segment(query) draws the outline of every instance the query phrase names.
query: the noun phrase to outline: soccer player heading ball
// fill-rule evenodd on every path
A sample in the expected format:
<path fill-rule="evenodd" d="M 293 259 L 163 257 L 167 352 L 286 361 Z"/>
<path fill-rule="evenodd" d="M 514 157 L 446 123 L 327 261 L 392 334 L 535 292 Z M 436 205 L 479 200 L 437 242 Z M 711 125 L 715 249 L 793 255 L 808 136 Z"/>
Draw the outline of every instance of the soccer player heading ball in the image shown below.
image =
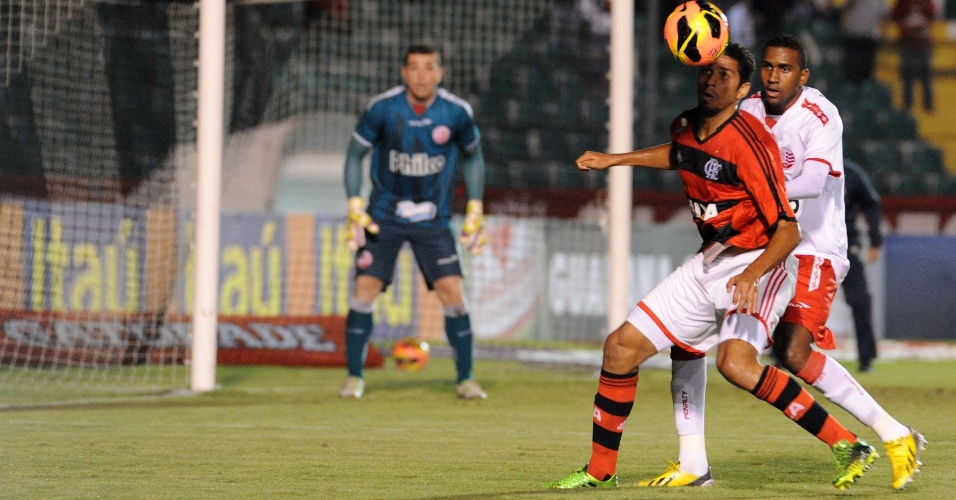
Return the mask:
<path fill-rule="evenodd" d="M 702 353 L 717 342 L 717 369 L 729 382 L 781 410 L 790 419 L 831 447 L 841 468 L 837 482 L 850 482 L 861 476 L 877 453 L 834 419 L 796 380 L 775 367 L 761 365 L 759 355 L 794 294 L 797 260 L 791 253 L 801 241 L 800 230 L 784 188 L 785 179 L 777 144 L 768 128 L 754 116 L 737 110 L 738 101 L 748 95 L 756 62 L 749 50 L 733 42 L 712 64 L 700 68 L 697 79 L 698 106 L 679 115 L 671 125 L 671 142 L 631 153 L 609 154 L 587 151 L 576 161 L 579 170 L 602 169 L 617 165 L 637 165 L 678 171 L 703 243 L 698 253 L 663 280 L 639 302 L 623 324 L 610 334 L 605 342 L 601 374 L 593 408 L 592 451 L 588 465 L 548 485 L 556 488 L 609 487 L 617 485 L 617 458 L 623 430 L 635 400 L 640 363 L 667 348 L 678 347 L 687 352 Z"/>
<path fill-rule="evenodd" d="M 795 294 L 773 333 L 773 351 L 780 364 L 797 377 L 818 390 L 829 400 L 839 405 L 876 433 L 884 443 L 892 466 L 894 489 L 904 489 L 918 470 L 920 452 L 925 444 L 924 436 L 895 420 L 873 399 L 842 365 L 823 352 L 836 347 L 834 336 L 826 324 L 837 287 L 848 271 L 848 231 L 844 209 L 843 124 L 837 108 L 818 90 L 805 85 L 809 76 L 806 51 L 799 39 L 788 35 L 780 35 L 766 42 L 759 65 L 762 90 L 741 102 L 740 110 L 754 115 L 769 127 L 779 145 L 786 182 L 786 190 L 801 228 L 802 240 L 794 252 L 798 265 Z M 672 395 L 680 447 L 678 462 L 656 478 L 638 483 L 643 486 L 696 486 L 712 479 L 704 442 L 704 415 L 706 380 L 706 361 L 702 355 L 684 352 L 676 348 L 672 350 Z M 851 483 L 836 484 L 841 490 Z"/>

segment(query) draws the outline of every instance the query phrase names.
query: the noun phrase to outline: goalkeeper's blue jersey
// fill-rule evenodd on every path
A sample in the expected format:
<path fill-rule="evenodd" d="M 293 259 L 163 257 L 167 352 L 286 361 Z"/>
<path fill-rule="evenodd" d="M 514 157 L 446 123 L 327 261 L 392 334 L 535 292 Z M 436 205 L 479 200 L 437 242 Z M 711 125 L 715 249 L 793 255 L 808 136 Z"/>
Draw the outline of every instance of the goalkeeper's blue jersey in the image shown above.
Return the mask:
<path fill-rule="evenodd" d="M 479 135 L 470 105 L 462 99 L 442 88 L 437 89 L 435 101 L 419 116 L 407 101 L 405 86 L 397 86 L 373 98 L 356 126 L 353 135 L 358 142 L 373 149 L 370 172 L 372 187 L 367 210 L 374 220 L 407 223 L 415 222 L 427 225 L 434 223 L 447 224 L 452 214 L 455 171 L 463 150 L 470 155 L 479 144 Z"/>

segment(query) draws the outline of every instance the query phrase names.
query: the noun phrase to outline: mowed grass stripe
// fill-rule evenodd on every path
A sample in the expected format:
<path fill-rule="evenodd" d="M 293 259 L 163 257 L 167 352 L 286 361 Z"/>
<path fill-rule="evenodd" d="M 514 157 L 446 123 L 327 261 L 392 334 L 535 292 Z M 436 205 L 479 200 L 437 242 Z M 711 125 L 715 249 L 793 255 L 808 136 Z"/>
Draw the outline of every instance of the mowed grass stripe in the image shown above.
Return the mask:
<path fill-rule="evenodd" d="M 7 498 L 536 498 L 565 498 L 596 493 L 543 490 L 542 485 L 584 464 L 590 453 L 591 406 L 597 381 L 595 370 L 530 367 L 519 363 L 480 361 L 475 374 L 490 393 L 488 401 L 466 402 L 454 398 L 451 361 L 437 358 L 423 373 L 402 373 L 391 368 L 369 371 L 367 396 L 359 401 L 341 401 L 336 395 L 343 371 L 249 367 L 221 367 L 218 374 L 224 389 L 211 394 L 140 402 L 0 412 L 0 497 Z M 660 472 L 677 451 L 670 399 L 668 370 L 643 370 L 636 405 L 625 431 L 620 458 L 621 489 L 600 493 L 601 498 L 785 498 L 836 497 L 891 498 L 889 459 L 881 457 L 870 472 L 844 495 L 828 484 L 835 472 L 828 449 L 770 406 L 733 387 L 711 369 L 708 390 L 708 450 L 717 485 L 709 490 L 648 491 L 633 484 Z M 888 411 L 924 432 L 929 440 L 922 473 L 904 494 L 914 498 L 951 498 L 950 487 L 956 479 L 956 436 L 951 420 L 956 411 L 956 362 L 920 363 L 903 361 L 877 364 L 875 373 L 858 377 Z M 876 436 L 837 407 L 822 402 L 839 420 L 873 444 Z"/>

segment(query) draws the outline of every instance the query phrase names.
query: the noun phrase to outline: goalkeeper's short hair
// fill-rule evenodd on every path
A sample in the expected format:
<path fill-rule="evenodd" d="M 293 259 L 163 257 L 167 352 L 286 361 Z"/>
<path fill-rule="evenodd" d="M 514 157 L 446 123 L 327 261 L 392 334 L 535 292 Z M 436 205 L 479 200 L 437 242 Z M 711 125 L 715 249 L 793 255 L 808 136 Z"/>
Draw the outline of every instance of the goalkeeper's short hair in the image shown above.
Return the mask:
<path fill-rule="evenodd" d="M 435 55 L 436 64 L 440 67 L 442 64 L 440 51 L 435 47 L 425 44 L 412 44 L 406 52 L 404 60 L 405 65 L 407 65 L 409 56 L 413 54 Z"/>

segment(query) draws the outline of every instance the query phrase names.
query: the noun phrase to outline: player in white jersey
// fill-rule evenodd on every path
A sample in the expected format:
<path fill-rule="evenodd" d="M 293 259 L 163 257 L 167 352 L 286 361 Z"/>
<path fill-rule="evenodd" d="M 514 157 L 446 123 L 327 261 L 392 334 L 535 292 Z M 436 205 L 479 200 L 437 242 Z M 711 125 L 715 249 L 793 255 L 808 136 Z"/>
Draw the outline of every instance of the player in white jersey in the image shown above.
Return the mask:
<path fill-rule="evenodd" d="M 918 471 L 919 454 L 925 443 L 923 436 L 892 418 L 860 385 L 843 366 L 819 350 L 812 349 L 813 342 L 822 349 L 835 349 L 832 333 L 825 325 L 837 287 L 848 271 L 846 226 L 844 221 L 842 123 L 838 110 L 820 91 L 804 85 L 809 77 L 804 46 L 796 37 L 781 34 L 766 43 L 760 65 L 762 90 L 741 102 L 740 109 L 756 116 L 770 128 L 779 146 L 786 179 L 786 190 L 801 228 L 803 239 L 794 252 L 799 264 L 796 292 L 773 335 L 773 352 L 783 366 L 874 430 L 883 442 L 892 463 L 894 489 L 903 489 Z M 658 477 L 638 483 L 642 486 L 705 486 L 713 482 L 704 444 L 704 400 L 706 381 L 706 362 L 702 355 L 672 350 L 672 394 L 680 447 L 679 460 Z"/>

